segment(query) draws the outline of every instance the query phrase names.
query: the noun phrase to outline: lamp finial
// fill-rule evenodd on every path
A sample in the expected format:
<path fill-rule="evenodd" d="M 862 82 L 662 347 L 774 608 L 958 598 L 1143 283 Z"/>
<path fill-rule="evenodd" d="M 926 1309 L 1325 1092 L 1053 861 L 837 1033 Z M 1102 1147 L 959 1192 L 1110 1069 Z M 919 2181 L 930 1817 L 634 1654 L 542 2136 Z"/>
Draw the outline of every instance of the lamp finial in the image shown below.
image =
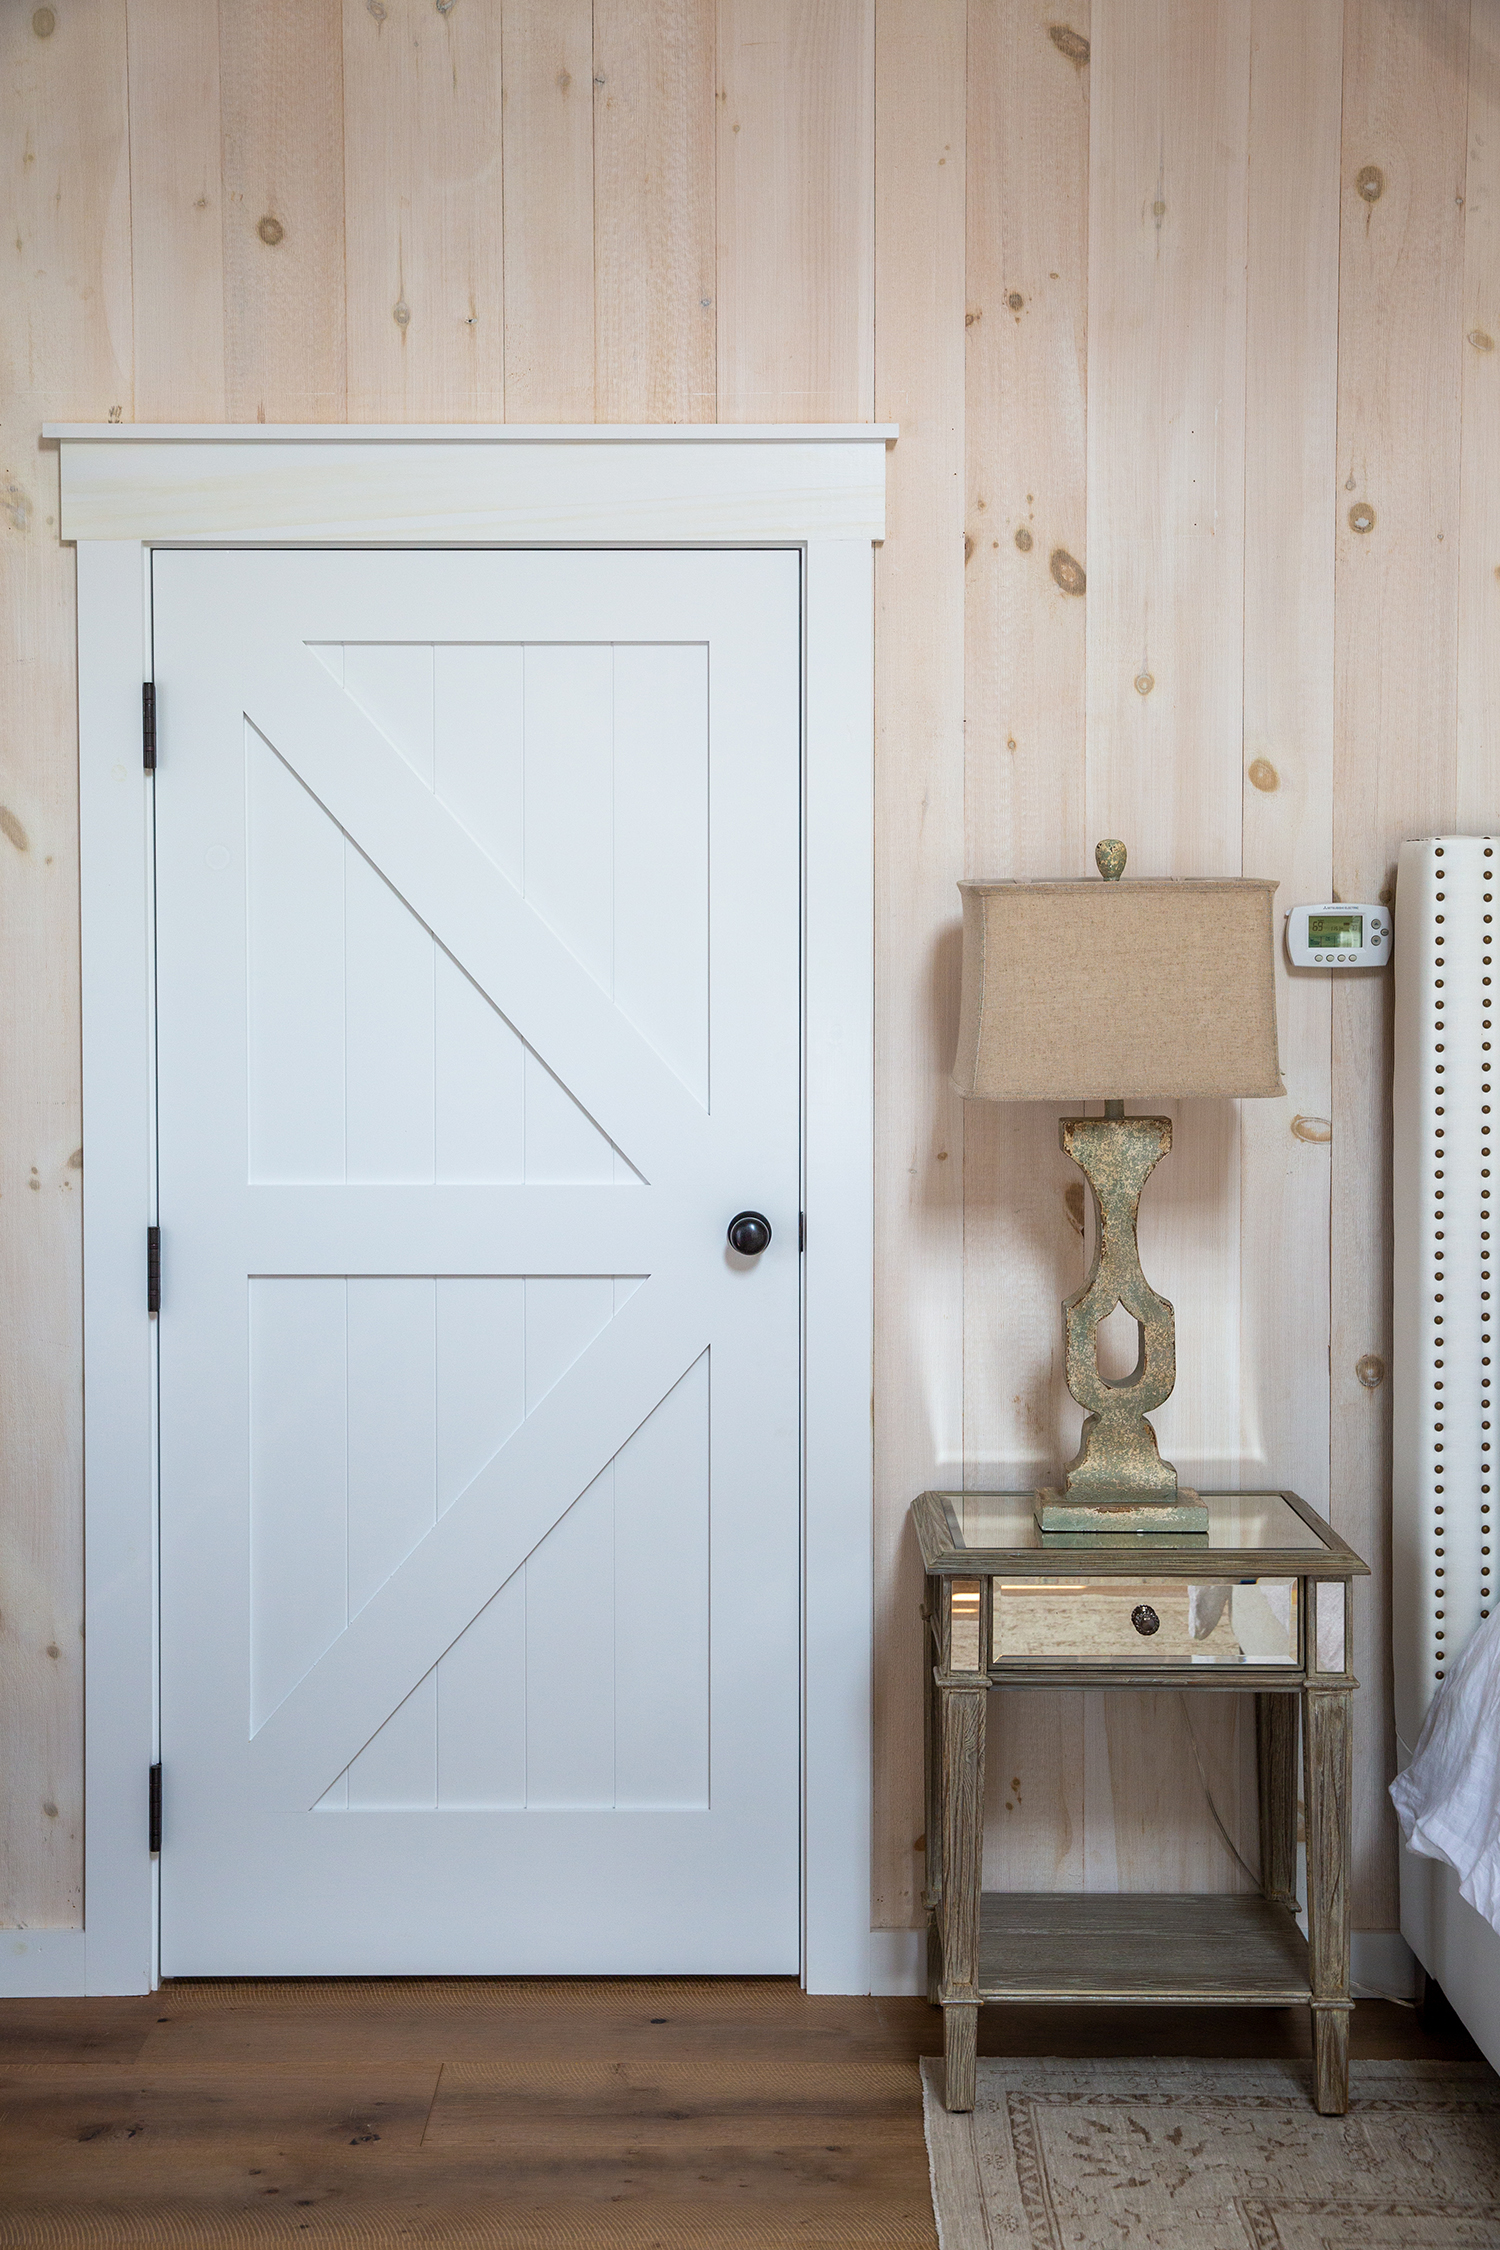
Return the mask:
<path fill-rule="evenodd" d="M 1124 843 L 1116 839 L 1105 839 L 1097 844 L 1095 853 L 1096 863 L 1104 881 L 1116 882 L 1121 879 L 1126 865 L 1127 851 Z"/>

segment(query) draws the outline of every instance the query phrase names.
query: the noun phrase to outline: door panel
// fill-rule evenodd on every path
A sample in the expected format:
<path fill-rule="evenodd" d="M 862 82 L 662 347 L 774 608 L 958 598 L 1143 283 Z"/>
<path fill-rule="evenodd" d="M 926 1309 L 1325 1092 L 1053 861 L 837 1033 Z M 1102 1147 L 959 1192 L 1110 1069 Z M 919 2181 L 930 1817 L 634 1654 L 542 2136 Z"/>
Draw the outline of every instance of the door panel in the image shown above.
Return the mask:
<path fill-rule="evenodd" d="M 166 1973 L 788 1971 L 797 1965 L 797 1385 L 799 576 L 794 554 L 160 554 L 153 624 L 162 745 L 157 789 L 162 1453 L 163 1966 Z M 726 1251 L 726 1220 L 746 1203 L 767 1210 L 776 1235 L 757 1262 Z"/>

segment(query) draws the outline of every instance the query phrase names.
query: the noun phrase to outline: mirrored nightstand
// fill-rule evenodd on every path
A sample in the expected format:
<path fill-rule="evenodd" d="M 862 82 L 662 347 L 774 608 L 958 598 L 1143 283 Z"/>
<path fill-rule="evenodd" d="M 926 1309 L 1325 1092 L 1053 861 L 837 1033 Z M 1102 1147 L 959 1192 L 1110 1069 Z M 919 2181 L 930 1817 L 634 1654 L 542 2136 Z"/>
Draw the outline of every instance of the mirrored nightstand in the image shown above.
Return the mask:
<path fill-rule="evenodd" d="M 913 1507 L 925 1567 L 931 1660 L 926 1666 L 929 1996 L 944 2008 L 948 2109 L 973 2108 L 978 2010 L 985 2000 L 1311 2007 L 1318 2110 L 1341 2115 L 1347 2107 L 1350 1994 L 1348 1926 L 1352 1581 L 1369 1568 L 1304 1502 L 1288 1492 L 1206 1493 L 1207 1535 L 1041 1534 L 1030 1493 L 925 1492 Z M 982 1894 L 981 1875 L 986 1697 L 990 1688 L 1238 1691 L 1256 1695 L 1261 1895 Z M 1307 1850 L 1307 1940 L 1297 1926 L 1295 1896 L 1299 1703 Z"/>

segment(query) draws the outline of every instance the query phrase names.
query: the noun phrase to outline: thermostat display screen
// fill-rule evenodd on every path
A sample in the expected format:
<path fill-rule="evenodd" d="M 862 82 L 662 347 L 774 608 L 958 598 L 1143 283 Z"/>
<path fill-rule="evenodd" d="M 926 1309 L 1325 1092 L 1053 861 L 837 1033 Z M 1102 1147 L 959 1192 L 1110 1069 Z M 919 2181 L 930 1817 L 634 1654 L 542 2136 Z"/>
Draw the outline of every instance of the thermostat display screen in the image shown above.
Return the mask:
<path fill-rule="evenodd" d="M 1308 914 L 1308 944 L 1318 950 L 1327 950 L 1362 947 L 1363 942 L 1363 916 L 1359 914 Z"/>
<path fill-rule="evenodd" d="M 1369 969 L 1385 967 L 1391 959 L 1393 934 L 1391 910 L 1381 902 L 1365 901 L 1348 903 L 1327 900 L 1292 907 L 1287 914 L 1286 935 L 1288 961 L 1293 968 Z"/>

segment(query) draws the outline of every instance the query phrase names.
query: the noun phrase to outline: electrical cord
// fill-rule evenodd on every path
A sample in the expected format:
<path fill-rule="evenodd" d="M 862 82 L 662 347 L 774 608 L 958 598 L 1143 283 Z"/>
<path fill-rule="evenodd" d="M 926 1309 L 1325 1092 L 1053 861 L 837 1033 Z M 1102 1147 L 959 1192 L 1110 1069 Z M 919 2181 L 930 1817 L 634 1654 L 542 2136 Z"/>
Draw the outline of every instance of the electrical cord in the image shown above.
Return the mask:
<path fill-rule="evenodd" d="M 1258 1890 L 1262 1886 L 1258 1871 L 1251 1868 L 1235 1844 L 1220 1814 L 1208 1781 L 1195 1736 L 1186 1695 L 1178 1690 L 1176 1697 L 1206 1803 L 1223 1842 L 1242 1871 Z M 1419 2005 L 1415 2000 L 1376 1988 L 1351 1983 L 1351 1993 L 1360 1998 L 1380 2000 L 1415 2011 Z"/>
<path fill-rule="evenodd" d="M 1257 1870 L 1251 1868 L 1240 1852 L 1221 1817 L 1206 1775 L 1193 1728 L 1186 1696 L 1183 1692 L 1177 1691 L 1176 1697 L 1203 1793 L 1214 1822 L 1225 1845 L 1240 1868 L 1257 1890 L 1261 1889 L 1261 1878 Z"/>

